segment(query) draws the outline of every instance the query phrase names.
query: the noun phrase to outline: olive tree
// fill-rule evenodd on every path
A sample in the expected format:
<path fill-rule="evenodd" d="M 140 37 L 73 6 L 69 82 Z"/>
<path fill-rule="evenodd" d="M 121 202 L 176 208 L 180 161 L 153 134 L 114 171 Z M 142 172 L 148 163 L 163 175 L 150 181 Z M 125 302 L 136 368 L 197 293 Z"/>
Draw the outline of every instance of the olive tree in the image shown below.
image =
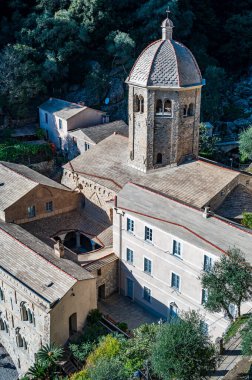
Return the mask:
<path fill-rule="evenodd" d="M 214 346 L 211 342 L 209 337 L 205 332 L 203 326 L 204 324 L 201 316 L 194 311 L 183 314 L 182 319 L 176 318 L 173 323 L 166 323 L 160 326 L 160 330 L 157 336 L 156 342 L 154 343 L 152 355 L 152 364 L 154 372 L 164 380 L 176 379 L 183 380 L 193 379 L 198 380 L 204 379 L 209 370 L 214 369 L 216 363 Z"/>
<path fill-rule="evenodd" d="M 241 316 L 241 306 L 242 302 L 247 301 L 252 297 L 252 276 L 251 265 L 246 261 L 243 252 L 237 248 L 233 248 L 228 251 L 226 255 L 221 256 L 220 260 L 216 261 L 212 268 L 208 271 L 203 273 L 201 281 L 202 283 L 202 287 L 207 290 L 207 298 L 204 307 L 211 312 L 219 312 L 224 311 L 232 323 L 234 317 L 230 310 L 230 305 L 235 305 L 237 308 L 238 316 Z"/>

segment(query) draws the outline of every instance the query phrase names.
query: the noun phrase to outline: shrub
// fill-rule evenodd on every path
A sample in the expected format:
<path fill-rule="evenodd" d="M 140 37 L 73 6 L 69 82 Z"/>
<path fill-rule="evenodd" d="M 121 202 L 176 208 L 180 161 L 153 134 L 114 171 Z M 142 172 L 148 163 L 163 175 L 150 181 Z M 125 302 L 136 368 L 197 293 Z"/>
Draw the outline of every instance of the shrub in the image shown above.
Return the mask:
<path fill-rule="evenodd" d="M 97 323 L 97 322 L 101 320 L 102 316 L 102 314 L 98 309 L 94 309 L 90 311 L 87 317 L 87 322 L 91 324 Z"/>
<path fill-rule="evenodd" d="M 103 336 L 98 346 L 88 357 L 86 361 L 87 362 L 87 366 L 91 366 L 95 365 L 98 360 L 102 358 L 106 359 L 106 360 L 115 356 L 120 353 L 119 352 L 121 347 L 121 344 L 119 340 L 115 337 L 111 335 L 108 335 L 104 337 Z"/>
<path fill-rule="evenodd" d="M 243 214 L 242 224 L 247 227 L 252 229 L 252 213 L 250 212 L 243 212 L 242 216 Z"/>
<path fill-rule="evenodd" d="M 83 342 L 78 345 L 79 344 L 71 344 L 70 343 L 69 348 L 73 355 L 75 359 L 79 360 L 79 361 L 83 362 L 90 353 L 94 347 L 94 344 L 88 341 L 89 342 Z"/>
<path fill-rule="evenodd" d="M 118 328 L 125 332 L 128 330 L 128 326 L 127 323 L 124 322 L 120 322 L 116 324 Z"/>

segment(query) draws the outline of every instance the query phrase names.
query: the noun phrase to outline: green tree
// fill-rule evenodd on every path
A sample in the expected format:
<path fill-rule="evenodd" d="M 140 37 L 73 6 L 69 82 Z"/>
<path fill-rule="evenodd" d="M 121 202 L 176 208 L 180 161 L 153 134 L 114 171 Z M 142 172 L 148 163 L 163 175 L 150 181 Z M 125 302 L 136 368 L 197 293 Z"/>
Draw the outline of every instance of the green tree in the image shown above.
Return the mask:
<path fill-rule="evenodd" d="M 37 96 L 42 94 L 46 91 L 40 73 L 41 66 L 38 62 L 38 58 L 35 50 L 25 45 L 16 44 L 14 45 L 8 45 L 0 54 L 0 97 L 1 95 L 3 105 L 7 106 L 9 112 L 13 114 L 13 108 L 15 108 L 17 113 L 22 116 L 26 115 L 30 104 Z"/>
<path fill-rule="evenodd" d="M 246 325 L 241 332 L 242 340 L 242 351 L 243 355 L 247 356 L 251 356 L 252 354 L 252 316 L 251 316 Z"/>
<path fill-rule="evenodd" d="M 150 360 L 153 345 L 156 340 L 156 338 L 159 328 L 159 324 L 144 324 L 139 327 L 133 331 L 133 338 L 126 341 L 120 353 L 121 360 L 124 364 L 125 368 L 129 373 L 133 373 L 138 370 L 143 368 L 146 361 Z"/>
<path fill-rule="evenodd" d="M 97 361 L 95 366 L 90 368 L 88 372 L 88 377 L 92 380 L 124 380 L 128 379 L 128 375 L 124 368 L 123 363 L 116 357 L 112 357 L 106 360 L 102 359 L 102 358 Z"/>
<path fill-rule="evenodd" d="M 252 229 L 252 213 L 250 212 L 243 212 L 242 216 L 243 216 L 242 220 L 242 224 L 247 227 L 251 229 Z"/>
<path fill-rule="evenodd" d="M 134 46 L 135 48 L 135 43 L 128 33 L 122 32 L 118 30 L 117 31 L 113 31 L 108 35 L 106 39 L 108 52 L 115 58 L 120 59 L 124 62 L 127 58 L 129 61 L 129 58 L 133 56 Z"/>
<path fill-rule="evenodd" d="M 205 124 L 201 122 L 200 127 L 200 136 L 199 134 L 200 139 L 199 144 L 200 154 L 203 156 L 210 157 L 208 158 L 213 158 L 214 153 L 218 152 L 217 151 L 216 143 L 219 141 L 219 138 L 211 136 L 209 136 L 207 128 Z"/>
<path fill-rule="evenodd" d="M 177 319 L 172 323 L 166 323 L 160 326 L 160 330 L 157 336 L 156 342 L 154 343 L 152 357 L 152 363 L 154 372 L 164 380 L 176 379 L 183 380 L 193 379 L 196 380 L 205 379 L 207 372 L 215 367 L 215 349 L 209 338 L 202 329 L 202 317 L 194 311 L 185 314 L 181 319 Z"/>
<path fill-rule="evenodd" d="M 212 268 L 209 272 L 203 272 L 201 281 L 203 288 L 207 289 L 208 295 L 207 300 L 204 305 L 206 309 L 212 312 L 219 312 L 224 311 L 232 322 L 234 317 L 230 311 L 230 305 L 234 305 L 237 307 L 238 315 L 239 317 L 241 314 L 241 303 L 247 301 L 252 297 L 252 276 L 251 265 L 246 261 L 242 252 L 237 248 L 233 248 L 228 251 L 226 255 L 221 256 L 220 260 L 216 261 Z"/>
<path fill-rule="evenodd" d="M 224 68 L 213 66 L 212 65 L 207 67 L 204 74 L 204 78 L 206 79 L 206 85 L 203 90 L 202 97 L 202 102 L 203 120 L 212 122 L 215 121 L 220 120 L 224 113 L 224 107 L 227 96 L 227 91 L 229 86 L 229 82 Z"/>
<path fill-rule="evenodd" d="M 239 139 L 239 149 L 242 161 L 243 160 L 252 159 L 252 126 L 250 126 L 250 127 L 241 133 L 240 132 Z"/>

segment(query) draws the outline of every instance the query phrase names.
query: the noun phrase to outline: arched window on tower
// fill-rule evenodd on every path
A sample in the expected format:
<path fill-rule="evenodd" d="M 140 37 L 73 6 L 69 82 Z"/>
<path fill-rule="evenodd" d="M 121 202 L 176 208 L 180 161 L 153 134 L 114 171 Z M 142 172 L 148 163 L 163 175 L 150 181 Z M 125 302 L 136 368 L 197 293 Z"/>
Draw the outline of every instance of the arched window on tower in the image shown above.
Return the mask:
<path fill-rule="evenodd" d="M 158 164 L 162 164 L 162 155 L 163 154 L 159 153 L 158 152 L 157 157 L 156 163 Z"/>
<path fill-rule="evenodd" d="M 172 103 L 169 99 L 165 99 L 164 104 L 164 110 L 163 114 L 167 116 L 172 116 Z"/>
<path fill-rule="evenodd" d="M 31 323 L 35 324 L 34 313 L 28 308 L 27 312 L 28 316 L 28 321 Z"/>
<path fill-rule="evenodd" d="M 28 313 L 27 311 L 26 304 L 23 300 L 20 304 L 20 308 L 21 320 L 24 321 L 28 321 Z"/>
<path fill-rule="evenodd" d="M 3 319 L 0 317 L 0 330 L 5 330 L 5 327 Z"/>
<path fill-rule="evenodd" d="M 0 301 L 4 301 L 4 293 L 1 287 L 0 288 Z"/>
<path fill-rule="evenodd" d="M 186 105 L 184 105 L 183 108 L 183 117 L 187 117 L 188 110 L 188 106 Z"/>
<path fill-rule="evenodd" d="M 23 339 L 20 333 L 20 328 L 16 328 L 15 332 L 16 334 L 16 341 L 17 347 L 23 347 Z"/>
<path fill-rule="evenodd" d="M 193 103 L 190 103 L 189 105 L 188 112 L 188 116 L 193 116 L 194 114 L 194 107 Z"/>
<path fill-rule="evenodd" d="M 144 111 L 144 100 L 143 96 L 139 96 L 140 108 L 140 113 L 143 113 Z"/>
<path fill-rule="evenodd" d="M 140 112 L 140 100 L 138 95 L 135 95 L 134 98 L 134 112 Z"/>
<path fill-rule="evenodd" d="M 158 115 L 162 115 L 163 113 L 163 103 L 161 99 L 158 99 L 156 102 L 156 114 Z"/>

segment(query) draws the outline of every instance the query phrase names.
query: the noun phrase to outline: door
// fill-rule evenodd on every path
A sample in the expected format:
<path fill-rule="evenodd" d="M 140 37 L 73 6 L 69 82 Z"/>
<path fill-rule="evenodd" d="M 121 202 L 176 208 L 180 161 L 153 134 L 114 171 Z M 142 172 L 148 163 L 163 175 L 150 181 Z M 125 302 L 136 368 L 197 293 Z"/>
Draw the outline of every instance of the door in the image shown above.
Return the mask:
<path fill-rule="evenodd" d="M 105 284 L 104 284 L 100 286 L 98 288 L 98 299 L 105 299 Z"/>
<path fill-rule="evenodd" d="M 131 279 L 127 278 L 127 296 L 131 299 L 133 299 L 133 285 L 134 287 L 133 282 Z"/>
<path fill-rule="evenodd" d="M 69 336 L 70 336 L 77 332 L 77 313 L 73 313 L 69 318 Z"/>

